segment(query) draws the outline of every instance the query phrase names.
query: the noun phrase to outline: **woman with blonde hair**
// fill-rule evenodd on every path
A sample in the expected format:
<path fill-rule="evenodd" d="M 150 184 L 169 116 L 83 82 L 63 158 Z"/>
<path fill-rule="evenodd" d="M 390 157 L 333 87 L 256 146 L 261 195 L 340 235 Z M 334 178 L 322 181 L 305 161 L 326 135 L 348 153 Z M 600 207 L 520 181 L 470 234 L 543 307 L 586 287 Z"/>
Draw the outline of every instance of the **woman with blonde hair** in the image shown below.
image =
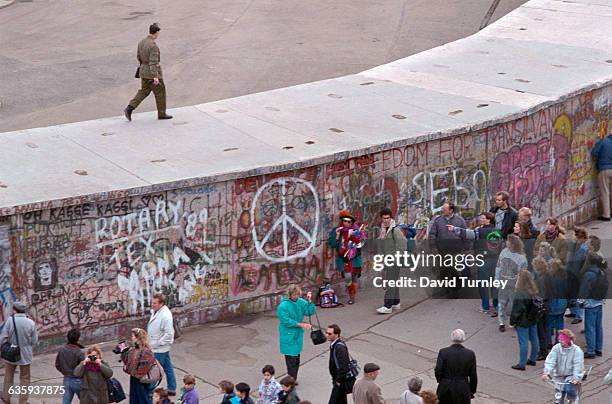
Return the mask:
<path fill-rule="evenodd" d="M 130 387 L 129 400 L 130 404 L 151 404 L 153 391 L 155 387 L 155 383 L 142 383 L 140 380 L 148 374 L 153 366 L 158 366 L 151 348 L 149 338 L 147 333 L 144 329 L 136 328 L 131 329 L 131 339 L 134 346 L 128 350 L 122 351 L 121 358 L 124 364 L 123 370 L 130 375 Z"/>
<path fill-rule="evenodd" d="M 507 320 L 507 315 L 506 310 L 510 311 L 514 297 L 516 283 L 519 271 L 528 269 L 527 260 L 524 253 L 523 244 L 519 237 L 513 234 L 509 234 L 507 241 L 506 246 L 500 253 L 495 272 L 495 279 L 501 281 L 506 281 L 505 287 L 498 289 L 498 319 L 500 332 L 505 332 L 505 323 Z"/>
<path fill-rule="evenodd" d="M 303 348 L 303 342 L 304 330 L 311 330 L 311 324 L 304 322 L 304 317 L 314 315 L 315 313 L 315 307 L 312 301 L 312 292 L 308 292 L 305 299 L 301 298 L 302 290 L 298 285 L 292 284 L 287 288 L 287 296 L 283 298 L 277 309 L 277 316 L 279 320 L 279 336 L 280 352 L 284 355 L 287 368 L 287 373 L 296 381 L 300 363 L 300 355 Z"/>
<path fill-rule="evenodd" d="M 519 274 L 510 319 L 510 325 L 514 326 L 516 331 L 519 345 L 520 356 L 518 364 L 512 366 L 512 369 L 524 371 L 526 365 L 535 366 L 537 357 L 539 350 L 539 344 L 537 328 L 536 324 L 538 319 L 533 317 L 534 307 L 533 298 L 539 293 L 535 282 L 530 272 L 526 270 L 521 270 Z M 531 343 L 531 352 L 529 356 L 529 361 L 527 358 L 528 354 L 529 342 Z"/>
<path fill-rule="evenodd" d="M 108 394 L 107 381 L 113 376 L 113 370 L 109 367 L 107 363 L 102 360 L 102 352 L 98 345 L 93 345 L 87 348 L 85 360 L 74 368 L 74 375 L 82 379 L 80 395 L 80 403 L 85 404 L 108 404 Z"/>

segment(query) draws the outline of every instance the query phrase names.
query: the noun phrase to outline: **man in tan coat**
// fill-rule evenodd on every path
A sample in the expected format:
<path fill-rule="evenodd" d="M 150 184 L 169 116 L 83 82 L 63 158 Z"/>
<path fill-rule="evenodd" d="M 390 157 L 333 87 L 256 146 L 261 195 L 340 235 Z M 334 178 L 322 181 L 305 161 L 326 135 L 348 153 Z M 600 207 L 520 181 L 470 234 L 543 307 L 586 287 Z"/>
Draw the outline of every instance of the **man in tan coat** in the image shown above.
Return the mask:
<path fill-rule="evenodd" d="M 384 404 L 386 403 L 383 397 L 380 386 L 378 386 L 375 382 L 380 370 L 379 366 L 373 363 L 366 363 L 364 366 L 364 376 L 356 381 L 352 393 L 354 404 Z"/>
<path fill-rule="evenodd" d="M 170 119 L 173 117 L 166 114 L 166 92 L 160 64 L 160 51 L 155 41 L 159 36 L 161 28 L 156 22 L 149 27 L 149 35 L 138 43 L 137 58 L 140 64 L 136 77 L 141 77 L 141 88 L 130 102 L 124 111 L 126 117 L 130 122 L 132 113 L 145 98 L 153 91 L 155 96 L 158 113 L 158 119 Z"/>

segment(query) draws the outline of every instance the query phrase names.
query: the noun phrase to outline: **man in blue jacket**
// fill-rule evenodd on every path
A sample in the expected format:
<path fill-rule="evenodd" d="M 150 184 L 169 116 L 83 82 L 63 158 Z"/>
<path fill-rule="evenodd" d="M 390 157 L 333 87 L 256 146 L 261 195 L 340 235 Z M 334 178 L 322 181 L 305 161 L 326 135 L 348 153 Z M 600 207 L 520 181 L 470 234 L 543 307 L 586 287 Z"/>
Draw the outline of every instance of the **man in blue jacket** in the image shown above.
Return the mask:
<path fill-rule="evenodd" d="M 598 220 L 611 221 L 611 215 L 610 209 L 611 203 L 611 196 L 610 191 L 612 187 L 612 134 L 610 134 L 596 143 L 591 152 L 592 157 L 596 159 L 597 163 L 598 177 L 598 181 L 602 206 L 602 214 Z"/>

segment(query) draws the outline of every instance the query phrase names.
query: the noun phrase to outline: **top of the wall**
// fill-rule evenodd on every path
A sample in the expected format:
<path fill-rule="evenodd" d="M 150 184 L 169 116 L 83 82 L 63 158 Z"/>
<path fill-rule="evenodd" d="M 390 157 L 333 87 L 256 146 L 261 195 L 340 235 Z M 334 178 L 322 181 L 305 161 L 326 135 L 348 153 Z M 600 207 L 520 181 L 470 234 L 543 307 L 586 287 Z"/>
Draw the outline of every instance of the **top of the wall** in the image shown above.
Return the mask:
<path fill-rule="evenodd" d="M 0 134 L 0 216 L 36 210 L 189 186 L 303 167 L 472 130 L 515 119 L 584 91 L 602 87 L 612 82 L 612 0 L 532 0 L 477 34 L 358 74 L 215 102 L 171 110 L 176 119 L 158 122 L 154 113 L 137 114 L 131 123 L 119 117 Z"/>

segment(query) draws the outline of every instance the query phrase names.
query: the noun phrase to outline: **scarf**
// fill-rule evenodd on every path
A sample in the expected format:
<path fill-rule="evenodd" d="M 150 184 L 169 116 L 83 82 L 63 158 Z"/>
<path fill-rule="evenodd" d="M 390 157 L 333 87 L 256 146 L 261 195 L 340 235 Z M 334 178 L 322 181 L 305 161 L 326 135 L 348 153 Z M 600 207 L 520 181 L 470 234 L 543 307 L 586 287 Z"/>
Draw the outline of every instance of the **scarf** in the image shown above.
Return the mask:
<path fill-rule="evenodd" d="M 101 372 L 101 366 L 95 363 L 90 362 L 85 365 L 85 369 L 90 372 Z"/>
<path fill-rule="evenodd" d="M 390 232 L 392 231 L 395 226 L 396 228 L 396 223 L 394 219 L 392 219 L 388 228 L 381 226 L 379 235 L 378 239 L 385 239 L 389 233 Z"/>
<path fill-rule="evenodd" d="M 549 243 L 557 239 L 559 234 L 559 230 L 555 230 L 551 232 L 547 230 L 545 230 L 544 234 L 547 242 L 549 242 Z"/>

